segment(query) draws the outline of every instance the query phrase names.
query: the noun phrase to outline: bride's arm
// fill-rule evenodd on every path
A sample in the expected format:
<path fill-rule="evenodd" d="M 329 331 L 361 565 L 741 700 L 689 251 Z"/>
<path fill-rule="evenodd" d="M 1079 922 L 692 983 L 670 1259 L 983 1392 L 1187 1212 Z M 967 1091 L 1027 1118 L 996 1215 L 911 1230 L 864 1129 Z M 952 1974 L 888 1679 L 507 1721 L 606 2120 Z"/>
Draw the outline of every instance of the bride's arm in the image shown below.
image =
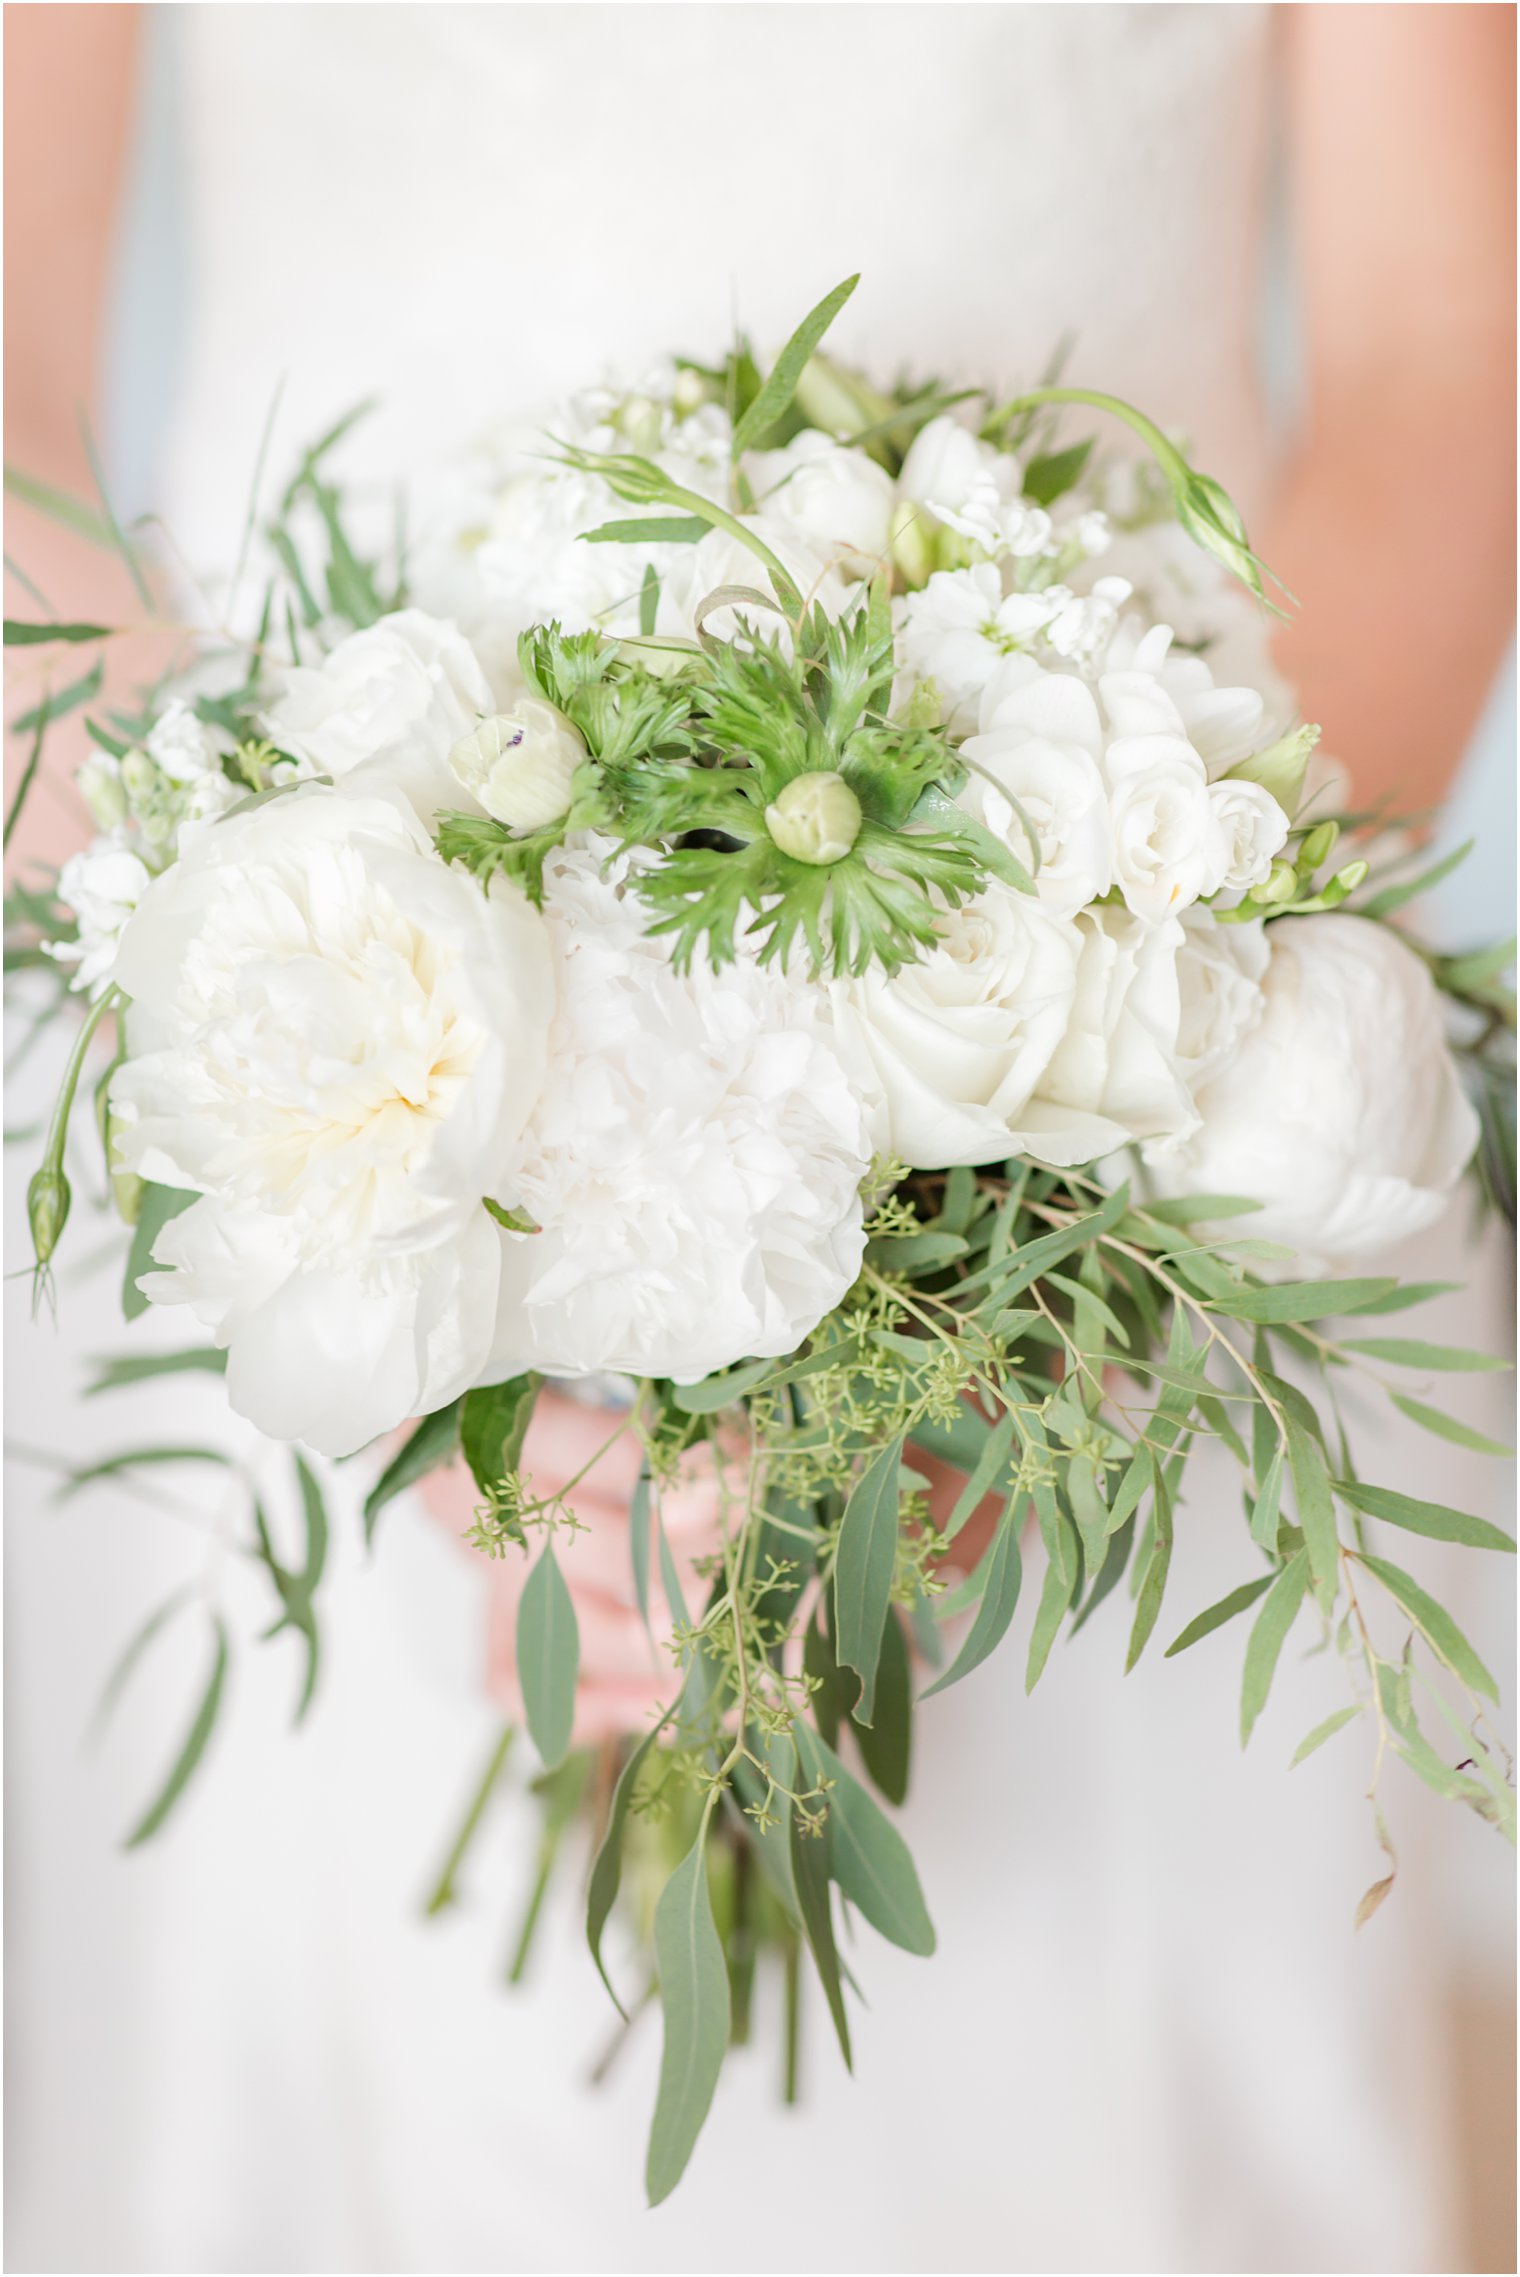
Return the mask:
<path fill-rule="evenodd" d="M 5 457 L 7 464 L 64 490 L 89 498 L 93 488 L 79 417 L 95 418 L 105 299 L 117 202 L 126 155 L 137 64 L 139 9 L 129 5 L 39 6 L 8 9 L 5 16 Z M 114 624 L 141 613 L 121 563 L 14 499 L 7 498 L 5 547 L 60 618 Z M 68 785 L 80 733 L 76 720 L 64 720 L 50 734 L 44 779 L 37 784 L 12 853 L 58 856 L 88 828 Z M 37 599 L 7 573 L 5 612 L 27 620 L 43 614 Z M 13 677 L 12 714 L 24 706 L 14 698 L 57 652 L 35 650 Z M 7 749 L 7 776 L 18 770 L 26 753 Z M 129 658 L 122 658 L 123 686 L 134 676 Z"/>
<path fill-rule="evenodd" d="M 1485 5 L 1320 5 L 1278 10 L 1286 51 L 1295 237 L 1304 308 L 1308 370 L 1308 429 L 1259 548 L 1303 604 L 1281 641 L 1281 660 L 1364 800 L 1392 792 L 1406 809 L 1429 805 L 1450 783 L 1514 626 L 1515 274 L 1515 24 L 1512 9 Z"/>

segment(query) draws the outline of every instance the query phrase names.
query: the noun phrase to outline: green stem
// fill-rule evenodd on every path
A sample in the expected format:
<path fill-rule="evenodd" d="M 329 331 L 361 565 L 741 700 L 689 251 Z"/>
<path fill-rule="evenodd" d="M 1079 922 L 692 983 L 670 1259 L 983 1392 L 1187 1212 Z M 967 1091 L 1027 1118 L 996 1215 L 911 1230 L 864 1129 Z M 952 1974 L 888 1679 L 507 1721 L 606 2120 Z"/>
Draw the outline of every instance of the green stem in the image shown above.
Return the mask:
<path fill-rule="evenodd" d="M 39 710 L 34 741 L 12 803 L 4 822 L 0 851 L 7 850 L 40 763 L 48 721 L 47 700 L 45 695 Z"/>
<path fill-rule="evenodd" d="M 1146 444 L 1171 480 L 1185 479 L 1191 471 L 1183 454 L 1154 422 L 1132 405 L 1108 393 L 1067 386 L 1049 385 L 1035 388 L 1011 400 L 993 415 L 993 424 L 1002 425 L 1023 411 L 1049 404 L 1080 404 L 1104 411 L 1128 425 Z"/>
<path fill-rule="evenodd" d="M 483 1777 L 479 1783 L 432 1893 L 424 1909 L 426 1917 L 433 1917 L 457 1901 L 456 1877 L 481 1822 L 515 1737 L 515 1727 L 507 1723 L 494 1743 Z"/>

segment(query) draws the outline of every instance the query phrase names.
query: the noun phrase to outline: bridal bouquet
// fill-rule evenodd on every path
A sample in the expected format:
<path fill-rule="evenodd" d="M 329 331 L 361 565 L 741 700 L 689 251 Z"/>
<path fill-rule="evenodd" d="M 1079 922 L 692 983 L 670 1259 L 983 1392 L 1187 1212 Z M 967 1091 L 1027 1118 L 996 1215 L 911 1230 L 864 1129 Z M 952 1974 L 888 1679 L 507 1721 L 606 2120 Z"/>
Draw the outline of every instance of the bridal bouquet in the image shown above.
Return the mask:
<path fill-rule="evenodd" d="M 1026 1682 L 1111 1593 L 1128 1593 L 1127 1669 L 1156 1637 L 1192 1459 L 1213 1442 L 1238 1469 L 1240 1586 L 1166 1637 L 1171 1653 L 1238 1619 L 1244 1636 L 1240 1734 L 1249 1739 L 1290 1633 L 1325 1639 L 1346 1664 L 1350 1697 L 1299 1752 L 1360 1721 L 1371 1750 L 1514 1833 L 1507 1759 L 1486 1723 L 1493 1677 L 1403 1559 L 1409 1535 L 1512 1550 L 1491 1523 L 1362 1477 L 1340 1418 L 1342 1389 L 1360 1384 L 1459 1445 L 1475 1434 L 1402 1387 L 1490 1361 L 1413 1338 L 1397 1317 L 1430 1293 L 1377 1271 L 1379 1251 L 1437 1219 L 1479 1146 L 1501 1184 L 1509 954 L 1437 959 L 1391 923 L 1424 882 L 1381 818 L 1352 815 L 1266 659 L 1264 574 L 1228 495 L 1128 404 L 1053 381 L 1005 401 L 932 383 L 881 390 L 820 351 L 849 283 L 820 303 L 767 370 L 744 341 L 712 366 L 678 360 L 579 397 L 522 449 L 488 453 L 472 504 L 408 563 L 365 547 L 321 443 L 260 529 L 269 575 L 252 637 L 210 631 L 138 713 L 95 716 L 81 785 L 101 835 L 13 909 L 24 962 L 64 969 L 87 1008 L 30 1196 L 42 1275 L 69 1213 L 64 1141 L 92 1033 L 116 1038 L 99 1106 L 111 1184 L 133 1231 L 126 1308 L 179 1310 L 210 1342 L 123 1370 L 223 1365 L 230 1404 L 267 1434 L 337 1459 L 376 1446 L 365 1516 L 452 1464 L 474 1547 L 501 1568 L 502 1682 L 542 1761 L 549 1828 L 594 1819 L 586 1924 L 593 1958 L 618 1907 L 664 2010 L 664 2055 L 647 2172 L 653 2201 L 679 2179 L 748 2006 L 758 1954 L 816 1968 L 847 2061 L 852 1976 L 839 1947 L 842 1908 L 917 1955 L 935 1944 L 914 1864 L 886 1808 L 905 1793 L 916 1712 L 1004 1643 L 1032 1560 Z M 327 1527 L 320 1467 L 300 1458 L 306 1563 L 288 1567 L 251 1511 L 280 1626 L 306 1640 L 310 1698 Z M 606 1422 L 594 1463 L 534 1478 L 569 1410 L 559 1385 L 591 1391 Z M 624 1602 L 638 1648 L 613 1682 L 592 1664 L 584 1573 Z M 229 1640 L 218 1624 L 212 1680 L 148 1833 L 190 1777 L 216 1715 Z M 20 644 L 98 643 L 109 627 L 9 625 Z M 1075 410 L 1128 437 L 1126 456 L 1055 430 Z M 33 708 L 27 730 L 96 695 L 98 671 Z M 598 1468 L 605 1528 L 574 1490 Z"/>

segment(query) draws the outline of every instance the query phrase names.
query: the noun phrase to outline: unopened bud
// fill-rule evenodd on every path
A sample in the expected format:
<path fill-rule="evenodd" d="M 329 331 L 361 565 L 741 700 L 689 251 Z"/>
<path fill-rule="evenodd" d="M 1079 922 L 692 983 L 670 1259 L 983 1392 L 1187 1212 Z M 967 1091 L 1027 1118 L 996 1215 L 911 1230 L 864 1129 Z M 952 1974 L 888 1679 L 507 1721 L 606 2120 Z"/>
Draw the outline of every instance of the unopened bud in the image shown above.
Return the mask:
<path fill-rule="evenodd" d="M 68 1216 L 72 1192 L 60 1165 L 45 1162 L 32 1177 L 28 1187 L 27 1202 L 29 1222 L 36 1261 L 40 1267 L 50 1261 Z"/>
<path fill-rule="evenodd" d="M 1358 859 L 1346 865 L 1336 873 L 1334 882 L 1348 894 L 1356 890 L 1364 881 L 1368 874 L 1369 865 L 1365 859 Z"/>
<path fill-rule="evenodd" d="M 1319 741 L 1320 731 L 1317 726 L 1305 725 L 1292 731 L 1261 751 L 1238 762 L 1227 770 L 1227 779 L 1249 780 L 1266 789 L 1291 819 L 1301 798 L 1309 758 Z"/>
<path fill-rule="evenodd" d="M 672 393 L 673 406 L 678 416 L 684 418 L 715 397 L 715 391 L 700 372 L 687 368 L 678 372 Z"/>
<path fill-rule="evenodd" d="M 575 769 L 587 755 L 586 744 L 566 717 L 553 706 L 533 696 L 523 696 L 511 712 L 488 717 L 452 748 L 449 760 L 451 770 L 489 815 L 519 835 L 549 827 L 568 812 Z"/>
<path fill-rule="evenodd" d="M 125 821 L 128 810 L 119 764 L 104 754 L 93 756 L 82 765 L 75 778 L 76 785 L 98 829 L 107 832 Z"/>
<path fill-rule="evenodd" d="M 625 398 L 614 413 L 612 424 L 633 450 L 642 455 L 648 455 L 659 448 L 662 438 L 662 419 L 659 406 L 647 397 L 635 394 Z"/>
<path fill-rule="evenodd" d="M 146 799 L 154 793 L 159 784 L 159 770 L 156 764 L 143 749 L 135 748 L 126 753 L 120 763 L 120 779 L 128 800 L 134 802 Z"/>
<path fill-rule="evenodd" d="M 929 515 L 924 507 L 909 500 L 901 500 L 891 516 L 889 545 L 892 558 L 909 589 L 923 587 L 936 565 L 934 535 Z"/>
<path fill-rule="evenodd" d="M 1279 860 L 1274 861 L 1266 880 L 1251 890 L 1249 899 L 1259 904 L 1273 906 L 1287 902 L 1293 898 L 1298 888 L 1297 874 L 1292 864 Z"/>
<path fill-rule="evenodd" d="M 854 845 L 862 823 L 862 811 L 856 793 L 838 772 L 818 769 L 793 778 L 764 813 L 770 836 L 781 852 L 812 866 L 828 866 L 842 859 Z"/>
<path fill-rule="evenodd" d="M 1328 819 L 1310 831 L 1302 843 L 1299 856 L 1299 865 L 1303 871 L 1311 873 L 1326 860 L 1337 842 L 1340 832 L 1339 823 Z"/>

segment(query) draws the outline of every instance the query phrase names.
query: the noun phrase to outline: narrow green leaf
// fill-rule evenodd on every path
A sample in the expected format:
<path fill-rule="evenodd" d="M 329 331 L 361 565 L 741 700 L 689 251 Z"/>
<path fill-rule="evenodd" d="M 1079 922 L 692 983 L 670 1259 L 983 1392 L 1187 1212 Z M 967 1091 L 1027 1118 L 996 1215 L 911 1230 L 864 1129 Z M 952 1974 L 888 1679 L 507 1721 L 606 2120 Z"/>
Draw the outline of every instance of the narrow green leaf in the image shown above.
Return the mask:
<path fill-rule="evenodd" d="M 586 1933 L 591 1954 L 602 1980 L 619 2013 L 627 2017 L 603 1961 L 600 1943 L 620 1886 L 622 1844 L 627 1818 L 644 1764 L 677 1709 L 673 1702 L 627 1758 L 614 1788 L 606 1829 L 594 1860 L 587 1891 Z"/>
<path fill-rule="evenodd" d="M 299 1577 L 300 1585 L 309 1597 L 319 1585 L 325 1566 L 329 1535 L 328 1515 L 321 1487 L 302 1454 L 296 1449 L 294 1455 L 306 1534 L 305 1564 Z"/>
<path fill-rule="evenodd" d="M 990 1656 L 1007 1632 L 1018 1602 L 1023 1572 L 1016 1513 L 1019 1499 L 1016 1495 L 1004 1512 L 983 1560 L 981 1597 L 976 1616 L 949 1669 L 923 1692 L 922 1701 L 961 1681 Z"/>
<path fill-rule="evenodd" d="M 859 1478 L 846 1505 L 836 1552 L 834 1579 L 834 1641 L 839 1661 L 854 1670 L 861 1680 L 861 1696 L 854 1712 L 857 1723 L 872 1722 L 876 1674 L 895 1570 L 903 1438 L 899 1436 L 882 1449 Z"/>
<path fill-rule="evenodd" d="M 881 1809 L 808 1724 L 799 1720 L 796 1729 L 806 1775 L 816 1785 L 828 1780 L 827 1803 L 831 1833 L 830 1866 L 841 1891 L 881 1935 L 908 1952 L 925 1956 L 933 1953 L 936 1941 L 912 1859 L 905 1843 Z"/>
<path fill-rule="evenodd" d="M 789 1833 L 792 1874 L 802 1928 L 819 1975 L 846 2068 L 852 2070 L 852 2054 L 830 1898 L 830 1854 L 831 1832 L 826 1819 L 822 1831 L 808 1832 L 795 1807 L 791 1809 Z"/>
<path fill-rule="evenodd" d="M 673 1386 L 672 1393 L 674 1404 L 689 1414 L 710 1414 L 734 1404 L 759 1385 L 778 1364 L 773 1360 L 756 1360 L 745 1363 L 721 1376 L 710 1377 L 696 1384 Z"/>
<path fill-rule="evenodd" d="M 992 1429 L 944 1528 L 942 1539 L 947 1543 L 955 1538 L 986 1496 L 1001 1484 L 1017 1429 L 1017 1418 L 1010 1412 L 1005 1412 Z"/>
<path fill-rule="evenodd" d="M 1273 1453 L 1254 1504 L 1250 1524 L 1251 1539 L 1275 1556 L 1279 1538 L 1281 1489 L 1283 1470 L 1283 1450 L 1280 1444 Z M 1270 1422 L 1270 1412 L 1263 1408 L 1259 1411 Z"/>
<path fill-rule="evenodd" d="M 1390 1394 L 1394 1405 L 1429 1432 L 1451 1443 L 1482 1453 L 1498 1457 L 1509 1457 L 1515 1450 L 1504 1443 L 1491 1439 L 1468 1426 L 1422 1403 L 1400 1394 Z"/>
<path fill-rule="evenodd" d="M 91 1738 L 97 1737 L 106 1725 L 132 1674 L 153 1641 L 181 1608 L 191 1601 L 196 1593 L 191 1585 L 175 1592 L 152 1612 L 131 1638 L 115 1664 L 102 1689 L 91 1725 Z"/>
<path fill-rule="evenodd" d="M 1267 1700 L 1281 1651 L 1307 1591 L 1310 1577 L 1307 1549 L 1300 1549 L 1276 1575 L 1254 1622 L 1246 1650 L 1243 1673 L 1241 1708 L 1241 1740 L 1244 1747 Z"/>
<path fill-rule="evenodd" d="M 679 1576 L 670 1547 L 661 1512 L 657 1509 L 655 1513 L 655 1521 L 661 1582 L 668 1608 L 674 1620 L 684 1626 L 689 1624 L 689 1615 Z"/>
<path fill-rule="evenodd" d="M 114 542 L 110 528 L 95 509 L 86 502 L 26 473 L 20 468 L 6 464 L 3 477 L 5 492 L 105 550 L 113 550 Z"/>
<path fill-rule="evenodd" d="M 1502 1372 L 1511 1369 L 1512 1362 L 1497 1356 L 1415 1340 L 1393 1339 L 1347 1341 L 1343 1347 L 1393 1364 L 1439 1372 Z"/>
<path fill-rule="evenodd" d="M 459 1441 L 460 1400 L 456 1400 L 422 1419 L 394 1456 L 366 1498 L 363 1507 L 366 1543 L 372 1543 L 379 1512 L 397 1495 L 452 1458 Z"/>
<path fill-rule="evenodd" d="M 1166 1650 L 1164 1657 L 1174 1657 L 1220 1627 L 1257 1600 L 1271 1587 L 1275 1576 L 1269 1572 L 1241 1585 L 1190 1622 Z"/>
<path fill-rule="evenodd" d="M 1465 1683 L 1497 1703 L 1499 1696 L 1497 1683 L 1450 1614 L 1398 1566 L 1365 1552 L 1357 1552 L 1358 1561 L 1375 1575 L 1414 1623 L 1438 1657 Z"/>
<path fill-rule="evenodd" d="M 1360 1706 L 1352 1705 L 1336 1711 L 1327 1717 L 1308 1734 L 1295 1751 L 1289 1767 L 1295 1767 L 1315 1752 L 1337 1732 L 1362 1714 Z"/>
<path fill-rule="evenodd" d="M 1080 1554 L 1074 1528 L 1059 1507 L 1050 1489 L 1036 1489 L 1036 1508 L 1048 1556 L 1041 1596 L 1030 1638 L 1025 1679 L 1026 1693 L 1031 1692 L 1042 1674 L 1061 1622 L 1075 1594 L 1080 1571 Z"/>
<path fill-rule="evenodd" d="M 49 694 L 39 703 L 10 723 L 10 732 L 21 736 L 43 730 L 54 721 L 93 699 L 99 692 L 102 683 L 103 663 L 98 659 L 90 671 L 81 678 L 54 693 Z"/>
<path fill-rule="evenodd" d="M 1336 1481 L 1335 1491 L 1362 1512 L 1419 1535 L 1513 1553 L 1517 1547 L 1513 1538 L 1487 1521 L 1449 1507 L 1351 1481 Z"/>
<path fill-rule="evenodd" d="M 1299 1522 L 1303 1531 L 1317 1599 L 1326 1610 L 1333 1601 L 1338 1581 L 1339 1542 L 1328 1469 L 1322 1449 L 1291 1414 L 1286 1419 L 1288 1461 Z"/>
<path fill-rule="evenodd" d="M 1361 1317 L 1390 1314 L 1409 1309 L 1443 1295 L 1457 1292 L 1462 1285 L 1442 1282 L 1397 1284 L 1385 1297 L 1359 1307 Z"/>
<path fill-rule="evenodd" d="M 68 623 L 60 622 L 32 623 L 6 619 L 2 621 L 4 646 L 28 646 L 59 642 L 75 644 L 111 637 L 113 628 L 90 623 Z"/>
<path fill-rule="evenodd" d="M 1457 868 L 1472 851 L 1476 841 L 1469 839 L 1452 852 L 1404 883 L 1391 885 L 1375 893 L 1357 907 L 1356 914 L 1373 919 L 1384 918 L 1441 882 Z"/>
<path fill-rule="evenodd" d="M 1215 1298 L 1217 1308 L 1235 1317 L 1268 1324 L 1314 1321 L 1358 1312 L 1388 1296 L 1398 1287 L 1393 1278 L 1383 1277 L 1337 1281 L 1286 1283 L 1255 1289 L 1233 1291 L 1227 1299 Z"/>
<path fill-rule="evenodd" d="M 554 1555 L 552 1539 L 546 1539 L 520 1599 L 516 1625 L 516 1658 L 528 1729 L 547 1769 L 557 1766 L 568 1752 L 573 1724 L 579 1660 L 579 1635 L 574 1606 Z"/>
<path fill-rule="evenodd" d="M 889 1607 L 878 1668 L 873 1722 L 869 1725 L 851 1723 L 858 1749 L 874 1785 L 894 1804 L 901 1805 L 907 1795 L 911 1762 L 913 1703 L 909 1652 L 903 1624 L 895 1610 Z"/>
<path fill-rule="evenodd" d="M 158 1796 L 127 1838 L 124 1847 L 132 1849 L 149 1840 L 164 1823 L 197 1768 L 213 1730 L 221 1703 L 230 1650 L 225 1627 L 219 1616 L 214 1621 L 216 1648 L 211 1674 L 187 1736 Z"/>
<path fill-rule="evenodd" d="M 736 460 L 785 414 L 806 364 L 859 282 L 858 273 L 838 285 L 805 317 L 780 354 L 757 394 L 733 429 L 732 454 Z"/>
<path fill-rule="evenodd" d="M 630 1504 L 630 1559 L 637 1605 L 646 1630 L 650 1632 L 649 1593 L 649 1569 L 652 1474 L 646 1457 L 642 1462 Z"/>
<path fill-rule="evenodd" d="M 228 1466 L 231 1458 L 221 1449 L 193 1446 L 163 1446 L 128 1450 L 81 1468 L 69 1474 L 58 1490 L 58 1500 L 66 1499 L 90 1484 L 140 1466 L 189 1462 Z"/>
<path fill-rule="evenodd" d="M 655 1911 L 654 1940 L 664 2022 L 664 2040 L 660 2077 L 646 2165 L 646 2189 L 651 2207 L 663 2201 L 682 2177 L 710 2107 L 730 2035 L 730 1997 L 728 1972 L 713 1916 L 707 1876 L 705 1816 L 695 1844 L 666 1884 Z"/>
<path fill-rule="evenodd" d="M 124 1388 L 165 1375 L 188 1372 L 225 1373 L 227 1352 L 214 1347 L 200 1347 L 164 1354 L 141 1354 L 112 1358 L 101 1357 L 92 1363 L 100 1372 L 85 1389 L 85 1396 L 92 1397 L 109 1390 Z"/>
<path fill-rule="evenodd" d="M 1139 1214 L 1164 1224 L 1186 1226 L 1198 1221 L 1218 1221 L 1258 1211 L 1263 1207 L 1259 1200 L 1244 1197 L 1211 1195 L 1207 1196 L 1189 1196 L 1147 1201 Z"/>
<path fill-rule="evenodd" d="M 709 525 L 697 517 L 651 517 L 610 521 L 592 530 L 580 533 L 582 543 L 628 543 L 641 545 L 671 543 L 695 543 L 707 536 Z"/>
<path fill-rule="evenodd" d="M 1140 1577 L 1135 1614 L 1125 1662 L 1126 1675 L 1137 1663 L 1153 1631 L 1158 1618 L 1170 1566 L 1173 1544 L 1173 1502 L 1155 1449 L 1147 1449 L 1147 1459 L 1152 1472 L 1152 1540 Z"/>

